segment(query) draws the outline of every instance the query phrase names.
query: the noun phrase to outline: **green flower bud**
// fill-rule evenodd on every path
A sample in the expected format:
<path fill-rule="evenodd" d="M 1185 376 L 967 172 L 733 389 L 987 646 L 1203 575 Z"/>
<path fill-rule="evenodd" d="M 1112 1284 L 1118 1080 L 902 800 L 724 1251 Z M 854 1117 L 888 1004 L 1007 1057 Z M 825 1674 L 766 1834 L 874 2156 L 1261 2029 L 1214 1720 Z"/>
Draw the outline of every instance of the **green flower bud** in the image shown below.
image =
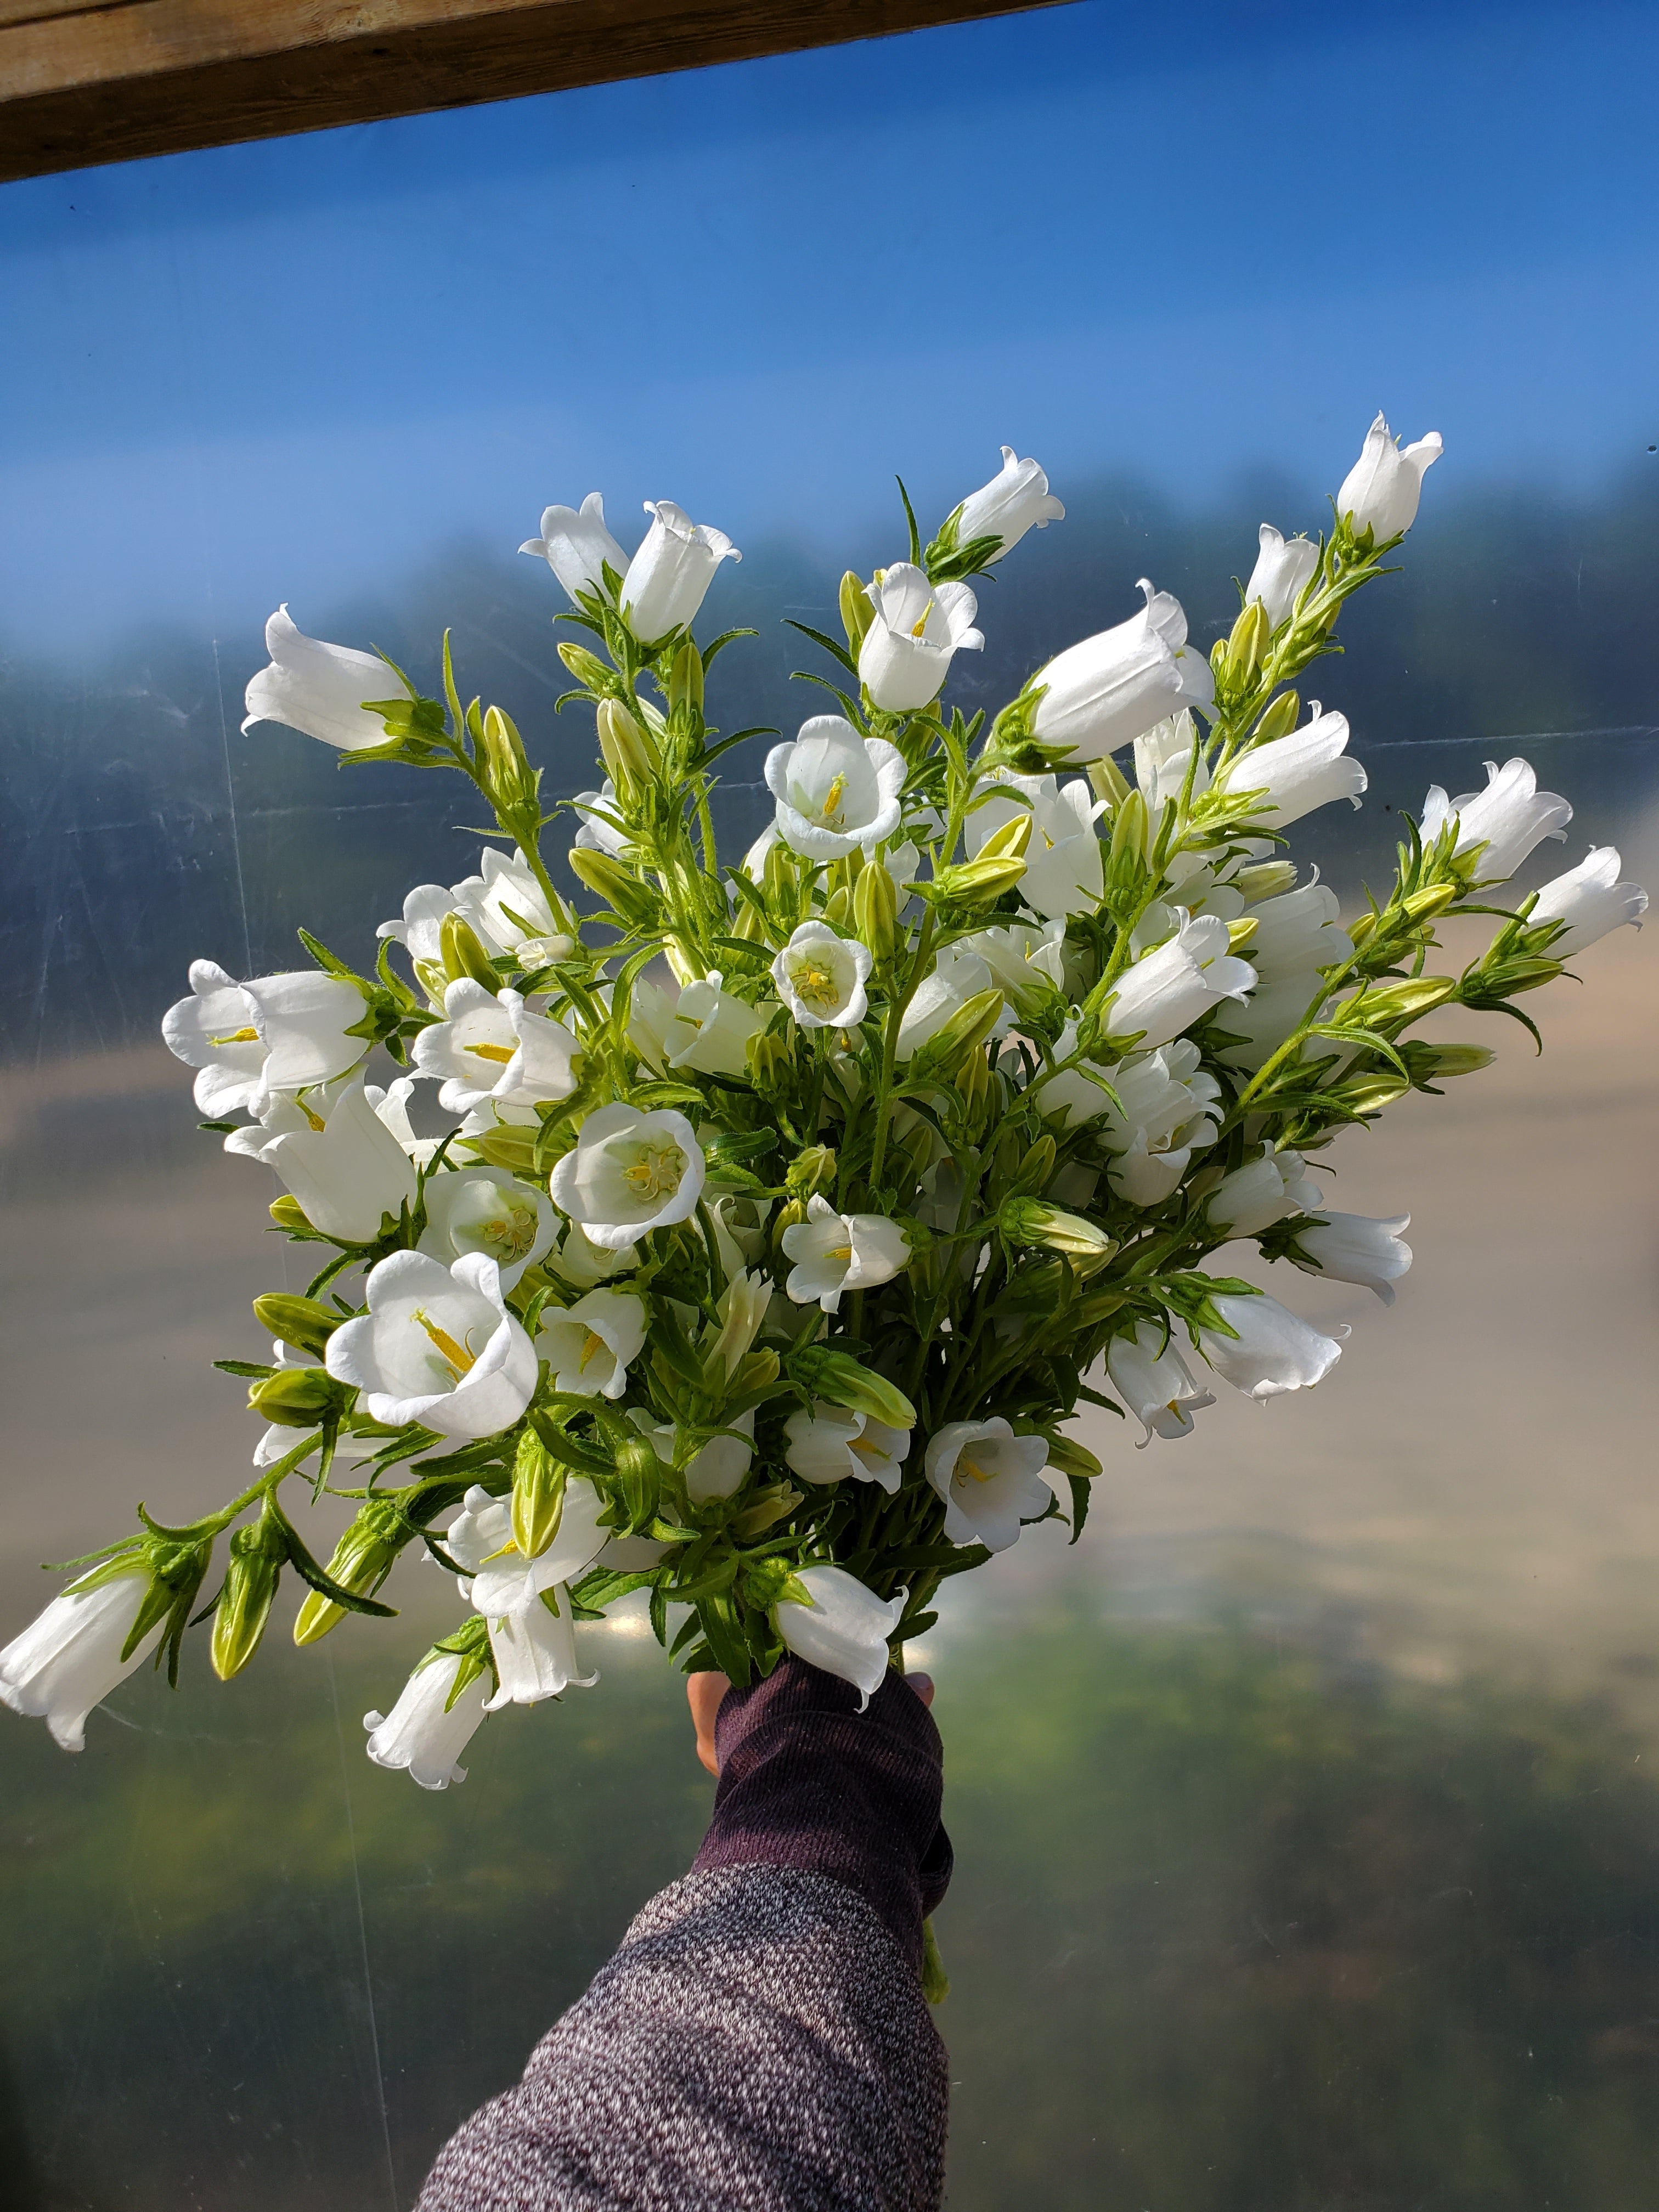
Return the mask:
<path fill-rule="evenodd" d="M 1030 811 L 1023 809 L 990 834 L 981 847 L 976 858 L 978 862 L 1024 857 L 1029 847 L 1032 824 Z"/>
<path fill-rule="evenodd" d="M 756 1492 L 743 1510 L 733 1517 L 729 1526 L 738 1538 L 751 1541 L 788 1515 L 800 1501 L 803 1494 L 785 1481 L 769 1485 Z"/>
<path fill-rule="evenodd" d="M 928 885 L 920 887 L 939 905 L 975 908 L 992 905 L 1006 891 L 1014 888 L 1024 876 L 1025 864 L 1022 858 L 993 858 L 942 867 Z"/>
<path fill-rule="evenodd" d="M 494 994 L 499 988 L 500 981 L 483 944 L 467 921 L 459 914 L 453 912 L 443 917 L 440 931 L 441 957 L 447 979 L 454 981 L 470 977 Z"/>
<path fill-rule="evenodd" d="M 482 743 L 477 750 L 482 755 L 487 787 L 495 805 L 507 813 L 535 799 L 539 782 L 538 774 L 530 765 L 520 736 L 512 719 L 498 708 L 492 707 L 486 712 L 482 726 Z"/>
<path fill-rule="evenodd" d="M 992 989 L 976 994 L 966 1000 L 933 1036 L 917 1050 L 911 1062 L 912 1074 L 924 1074 L 935 1070 L 949 1075 L 985 1042 L 1000 1018 L 1005 1002 L 1000 990 Z"/>
<path fill-rule="evenodd" d="M 520 1435 L 514 1462 L 511 1507 L 511 1522 L 514 1543 L 526 1558 L 539 1556 L 554 1541 L 561 1524 L 568 1473 L 567 1468 L 552 1457 L 534 1429 L 528 1426 Z"/>
<path fill-rule="evenodd" d="M 1056 1155 L 1055 1141 L 1052 1135 L 1044 1133 L 1024 1153 L 1012 1176 L 1011 1195 L 1018 1197 L 1041 1194 L 1052 1176 Z M 1014 1144 L 1017 1152 L 1019 1140 L 1015 1136 Z"/>
<path fill-rule="evenodd" d="M 998 1230 L 1010 1243 L 1048 1249 L 1079 1260 L 1091 1260 L 1103 1264 L 1116 1249 L 1115 1244 L 1101 1228 L 1082 1218 L 1036 1198 L 1015 1197 L 1006 1200 L 998 1216 Z"/>
<path fill-rule="evenodd" d="M 1297 726 L 1301 712 L 1299 695 L 1293 690 L 1280 694 L 1270 703 L 1258 720 L 1252 733 L 1253 742 L 1261 743 L 1288 734 Z M 1247 896 L 1267 896 L 1260 893 L 1246 893 Z M 1284 864 L 1267 863 L 1268 866 Z"/>
<path fill-rule="evenodd" d="M 255 1318 L 268 1334 L 314 1358 L 320 1358 L 327 1340 L 343 1317 L 337 1311 L 311 1298 L 283 1293 L 266 1293 L 252 1301 Z"/>
<path fill-rule="evenodd" d="M 1091 1451 L 1066 1435 L 1046 1430 L 1042 1431 L 1048 1445 L 1048 1465 L 1061 1474 L 1091 1480 L 1103 1472 L 1103 1462 Z"/>
<path fill-rule="evenodd" d="M 1246 690 L 1258 671 L 1272 632 L 1264 604 L 1258 599 L 1250 600 L 1238 616 L 1227 643 L 1225 665 L 1227 678 L 1236 690 Z"/>
<path fill-rule="evenodd" d="M 752 1080 L 763 1091 L 774 1090 L 793 1065 L 794 1048 L 785 1036 L 767 1031 L 750 1038 L 746 1051 L 746 1060 Z"/>
<path fill-rule="evenodd" d="M 1489 1048 L 1457 1043 L 1433 1044 L 1415 1042 L 1404 1046 L 1401 1054 L 1417 1082 L 1428 1078 L 1437 1080 L 1478 1072 L 1492 1065 L 1498 1055 Z"/>
<path fill-rule="evenodd" d="M 703 708 L 705 670 L 700 652 L 689 636 L 677 651 L 671 667 L 667 693 L 671 714 L 684 708 L 691 708 L 700 714 Z"/>
<path fill-rule="evenodd" d="M 837 1170 L 837 1156 L 834 1148 L 817 1144 L 800 1152 L 786 1173 L 786 1186 L 792 1196 L 804 1200 L 817 1194 L 826 1192 L 835 1184 Z"/>
<path fill-rule="evenodd" d="M 1459 986 L 1455 978 L 1425 976 L 1360 994 L 1338 1011 L 1340 1021 L 1367 1027 L 1414 1020 L 1441 1005 L 1456 994 Z"/>
<path fill-rule="evenodd" d="M 860 872 L 854 887 L 853 900 L 854 933 L 867 948 L 878 966 L 890 962 L 897 945 L 898 890 L 887 867 L 878 860 L 867 863 Z"/>
<path fill-rule="evenodd" d="M 585 647 L 574 642 L 562 642 L 557 647 L 560 659 L 573 677 L 589 690 L 601 696 L 614 696 L 620 681 L 617 672 Z"/>
<path fill-rule="evenodd" d="M 646 732 L 634 716 L 619 702 L 608 698 L 601 700 L 597 709 L 598 741 L 604 762 L 618 793 L 630 793 L 650 781 L 656 766 Z"/>
<path fill-rule="evenodd" d="M 864 638 L 874 619 L 874 609 L 865 584 L 855 572 L 848 571 L 843 576 L 840 587 L 839 599 L 840 612 L 852 655 L 856 659 Z"/>
<path fill-rule="evenodd" d="M 269 1211 L 273 1225 L 293 1233 L 306 1233 L 311 1231 L 311 1224 L 296 1200 L 288 1194 L 271 1202 Z"/>
<path fill-rule="evenodd" d="M 1110 756 L 1103 756 L 1089 765 L 1088 776 L 1097 797 L 1115 811 L 1127 796 L 1131 787 Z"/>
<path fill-rule="evenodd" d="M 790 1354 L 788 1363 L 789 1376 L 814 1397 L 827 1400 L 899 1430 L 914 1428 L 917 1418 L 914 1404 L 896 1385 L 870 1370 L 850 1355 L 819 1346 L 809 1346 Z"/>
<path fill-rule="evenodd" d="M 1139 872 L 1148 840 L 1148 814 L 1145 798 L 1139 790 L 1130 791 L 1115 813 L 1108 862 L 1108 872 L 1117 880 Z"/>
<path fill-rule="evenodd" d="M 356 1596 L 371 1597 L 380 1589 L 412 1532 L 398 1505 L 389 1498 L 367 1499 L 337 1544 L 325 1571 L 330 1579 Z M 343 1617 L 345 1609 L 314 1589 L 308 1594 L 295 1620 L 293 1641 L 301 1647 L 318 1641 Z"/>
<path fill-rule="evenodd" d="M 656 925 L 660 909 L 656 894 L 614 855 L 588 848 L 573 847 L 568 854 L 569 865 L 578 878 L 607 902 L 629 929 L 649 929 Z"/>
<path fill-rule="evenodd" d="M 652 1445 L 641 1436 L 618 1445 L 614 1460 L 616 1483 L 629 1530 L 636 1531 L 647 1526 L 656 1513 L 661 1485 L 662 1464 Z"/>
<path fill-rule="evenodd" d="M 211 1662 L 219 1679 L 228 1681 L 247 1663 L 262 1638 L 288 1553 L 286 1534 L 268 1505 L 257 1522 L 235 1529 L 228 1541 L 229 1558 L 224 1585 L 216 1607 L 211 1643 Z"/>
<path fill-rule="evenodd" d="M 281 1369 L 249 1387 L 248 1408 L 274 1425 L 300 1428 L 316 1426 L 331 1418 L 336 1419 L 349 1407 L 354 1395 L 349 1387 L 337 1382 L 320 1367 Z"/>
<path fill-rule="evenodd" d="M 1252 941 L 1258 933 L 1259 923 L 1256 917 L 1246 915 L 1228 923 L 1230 954 L 1237 954 Z"/>

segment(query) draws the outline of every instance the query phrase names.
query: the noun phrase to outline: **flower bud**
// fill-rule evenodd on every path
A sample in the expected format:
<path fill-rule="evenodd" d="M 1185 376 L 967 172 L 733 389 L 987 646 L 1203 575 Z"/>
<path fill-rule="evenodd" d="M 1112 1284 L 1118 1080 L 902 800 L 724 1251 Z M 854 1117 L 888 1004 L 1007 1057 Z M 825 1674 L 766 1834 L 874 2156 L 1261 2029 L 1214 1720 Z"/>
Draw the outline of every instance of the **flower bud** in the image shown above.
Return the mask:
<path fill-rule="evenodd" d="M 1257 673 L 1271 634 L 1271 626 L 1264 604 L 1258 599 L 1250 599 L 1237 617 L 1227 643 L 1225 662 L 1226 678 L 1237 690 L 1246 691 Z"/>
<path fill-rule="evenodd" d="M 1325 1095 L 1354 1114 L 1378 1113 L 1407 1095 L 1412 1085 L 1409 1080 L 1385 1069 L 1372 1074 L 1356 1077 L 1333 1086 Z"/>
<path fill-rule="evenodd" d="M 753 1540 L 787 1516 L 800 1503 L 803 1493 L 786 1482 L 770 1484 L 756 1492 L 744 1510 L 735 1516 L 729 1525 L 733 1534 L 742 1540 Z"/>
<path fill-rule="evenodd" d="M 1231 880 L 1235 887 L 1248 903 L 1257 903 L 1294 889 L 1297 872 L 1296 864 L 1285 860 L 1274 860 L 1255 864 L 1241 871 Z"/>
<path fill-rule="evenodd" d="M 856 660 L 862 641 L 874 619 L 874 609 L 865 584 L 855 572 L 848 571 L 842 577 L 839 595 L 840 611 L 852 657 Z"/>
<path fill-rule="evenodd" d="M 856 936 L 868 949 L 878 966 L 890 961 L 896 949 L 899 893 L 889 869 L 878 860 L 864 866 L 857 879 L 853 896 L 854 927 Z"/>
<path fill-rule="evenodd" d="M 1230 954 L 1237 955 L 1242 952 L 1258 934 L 1260 927 L 1258 919 L 1252 915 L 1237 918 L 1228 924 L 1228 948 Z"/>
<path fill-rule="evenodd" d="M 557 647 L 560 659 L 570 674 L 590 690 L 603 696 L 614 696 L 619 679 L 616 672 L 585 647 L 574 642 L 562 642 Z"/>
<path fill-rule="evenodd" d="M 616 1484 L 629 1531 L 636 1531 L 647 1526 L 656 1513 L 663 1466 L 652 1445 L 642 1437 L 634 1437 L 617 1447 L 614 1462 Z"/>
<path fill-rule="evenodd" d="M 1271 702 L 1260 718 L 1252 733 L 1253 742 L 1260 743 L 1285 736 L 1297 726 L 1301 710 L 1299 695 L 1293 689 L 1279 695 Z"/>
<path fill-rule="evenodd" d="M 1375 1028 L 1377 1024 L 1414 1020 L 1443 1004 L 1456 994 L 1459 986 L 1455 978 L 1425 976 L 1364 992 L 1347 1001 L 1338 1011 L 1337 1020 Z"/>
<path fill-rule="evenodd" d="M 252 1300 L 252 1310 L 262 1328 L 272 1336 L 319 1359 L 327 1341 L 343 1317 L 340 1313 L 314 1299 L 285 1293 L 265 1293 Z"/>
<path fill-rule="evenodd" d="M 316 1426 L 345 1411 L 355 1395 L 350 1389 L 334 1381 L 322 1367 L 283 1368 L 252 1383 L 248 1393 L 248 1407 L 273 1425 L 299 1428 Z"/>
<path fill-rule="evenodd" d="M 986 1041 L 1002 1016 L 1005 999 L 1000 989 L 989 989 L 972 995 L 914 1055 L 911 1065 L 913 1076 L 934 1071 L 949 1075 Z"/>
<path fill-rule="evenodd" d="M 988 836 L 981 846 L 975 857 L 981 861 L 1024 857 L 1029 847 L 1032 825 L 1032 815 L 1029 809 L 1022 809 Z"/>
<path fill-rule="evenodd" d="M 654 892 L 612 854 L 586 848 L 573 846 L 568 857 L 573 872 L 586 886 L 603 897 L 630 930 L 653 928 L 659 920 L 659 902 Z"/>
<path fill-rule="evenodd" d="M 607 697 L 599 701 L 596 716 L 599 746 L 605 765 L 618 793 L 629 793 L 648 781 L 655 767 L 646 733 L 635 718 L 617 701 Z"/>
<path fill-rule="evenodd" d="M 287 1536 L 268 1504 L 257 1522 L 235 1529 L 228 1541 L 229 1558 L 224 1584 L 216 1607 L 211 1644 L 211 1662 L 219 1679 L 228 1681 L 246 1664 L 261 1640 L 288 1553 Z"/>
<path fill-rule="evenodd" d="M 800 1152 L 786 1173 L 786 1186 L 792 1197 L 805 1200 L 817 1194 L 829 1191 L 835 1182 L 837 1171 L 837 1154 L 832 1147 L 817 1144 Z"/>
<path fill-rule="evenodd" d="M 530 766 L 520 736 L 510 716 L 493 705 L 486 713 L 482 726 L 483 742 L 479 749 L 483 757 L 487 787 L 494 803 L 505 811 L 535 799 L 538 785 L 538 775 Z"/>
<path fill-rule="evenodd" d="M 398 1505 L 389 1498 L 365 1500 L 337 1545 L 325 1570 L 329 1579 L 354 1595 L 372 1597 L 387 1577 L 411 1530 Z M 293 1632 L 294 1643 L 301 1647 L 318 1641 L 343 1617 L 345 1609 L 314 1589 L 308 1594 L 298 1613 Z"/>
<path fill-rule="evenodd" d="M 704 666 L 702 656 L 694 641 L 689 636 L 674 654 L 669 677 L 668 698 L 671 714 L 687 707 L 701 713 L 704 703 Z"/>
<path fill-rule="evenodd" d="M 1018 857 L 975 860 L 940 868 L 928 886 L 921 887 L 939 904 L 973 908 L 990 906 L 1019 883 L 1025 872 L 1024 860 Z"/>
<path fill-rule="evenodd" d="M 1048 1465 L 1063 1474 L 1091 1480 L 1103 1471 L 1103 1462 L 1094 1454 L 1069 1437 L 1043 1430 L 1042 1433 L 1048 1446 Z"/>
<path fill-rule="evenodd" d="M 1491 1048 L 1473 1045 L 1449 1043 L 1435 1045 L 1414 1041 L 1401 1048 L 1401 1054 L 1416 1081 L 1455 1078 L 1491 1066 L 1498 1055 Z"/>
<path fill-rule="evenodd" d="M 804 1222 L 807 1218 L 806 1204 L 804 1199 L 791 1198 L 779 1206 L 771 1225 L 771 1243 L 775 1262 L 784 1259 L 782 1239 L 785 1230 Z"/>
<path fill-rule="evenodd" d="M 1108 755 L 1089 763 L 1088 776 L 1097 797 L 1105 801 L 1114 810 L 1122 804 L 1131 788 L 1114 760 Z"/>
<path fill-rule="evenodd" d="M 809 1346 L 790 1354 L 788 1364 L 789 1376 L 814 1397 L 827 1400 L 899 1430 L 913 1429 L 917 1419 L 914 1404 L 896 1385 L 870 1370 L 850 1355 L 817 1346 Z"/>
<path fill-rule="evenodd" d="M 270 1216 L 274 1226 L 295 1233 L 304 1234 L 311 1231 L 311 1224 L 296 1200 L 289 1194 L 285 1194 L 272 1201 L 269 1208 Z"/>
<path fill-rule="evenodd" d="M 1118 1248 L 1104 1231 L 1087 1220 L 1036 1198 L 1014 1197 L 1006 1200 L 998 1216 L 998 1230 L 1010 1243 L 1051 1249 L 1072 1258 L 1103 1263 Z"/>
<path fill-rule="evenodd" d="M 849 925 L 852 911 L 852 893 L 845 883 L 836 885 L 826 901 L 823 919 L 833 929 L 844 932 Z"/>
<path fill-rule="evenodd" d="M 500 979 L 479 937 L 461 915 L 453 912 L 443 917 L 440 930 L 441 957 L 446 977 L 451 981 L 470 977 L 494 994 L 499 988 Z"/>
<path fill-rule="evenodd" d="M 1053 1175 L 1057 1147 L 1053 1135 L 1045 1133 L 1026 1151 L 1012 1179 L 1010 1194 L 1015 1197 L 1040 1194 Z M 1017 1148 L 1019 1139 L 1014 1139 Z"/>
<path fill-rule="evenodd" d="M 1148 840 L 1148 813 L 1145 798 L 1139 790 L 1130 792 L 1115 812 L 1107 867 L 1114 880 L 1121 881 L 1139 873 Z"/>
<path fill-rule="evenodd" d="M 520 1436 L 515 1456 L 511 1498 L 511 1522 L 514 1540 L 520 1553 L 528 1559 L 541 1555 L 556 1538 L 562 1520 L 568 1469 L 552 1457 L 533 1427 L 526 1427 Z"/>
<path fill-rule="evenodd" d="M 761 1032 L 750 1037 L 746 1048 L 746 1061 L 752 1081 L 763 1091 L 774 1090 L 794 1064 L 794 1049 L 786 1036 L 771 1032 Z"/>

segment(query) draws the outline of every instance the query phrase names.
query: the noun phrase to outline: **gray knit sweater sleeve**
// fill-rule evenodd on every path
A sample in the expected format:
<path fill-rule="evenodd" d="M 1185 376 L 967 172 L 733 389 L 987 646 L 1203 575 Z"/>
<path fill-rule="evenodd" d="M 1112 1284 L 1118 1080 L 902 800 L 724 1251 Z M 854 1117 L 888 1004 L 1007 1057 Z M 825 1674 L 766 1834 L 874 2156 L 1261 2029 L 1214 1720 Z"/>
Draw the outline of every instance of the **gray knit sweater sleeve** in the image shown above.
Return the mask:
<path fill-rule="evenodd" d="M 793 1660 L 755 1691 L 727 1696 L 718 1723 L 722 1771 L 713 1825 L 693 1871 L 649 1902 L 587 1990 L 538 2045 L 521 2082 L 476 2114 L 442 2150 L 419 2200 L 418 2212 L 933 2212 L 941 2201 L 947 2088 L 945 2053 L 920 1988 L 921 1915 L 942 1893 L 950 1856 L 939 1820 L 939 1736 L 919 1700 L 896 1675 L 860 1716 L 846 1686 Z"/>

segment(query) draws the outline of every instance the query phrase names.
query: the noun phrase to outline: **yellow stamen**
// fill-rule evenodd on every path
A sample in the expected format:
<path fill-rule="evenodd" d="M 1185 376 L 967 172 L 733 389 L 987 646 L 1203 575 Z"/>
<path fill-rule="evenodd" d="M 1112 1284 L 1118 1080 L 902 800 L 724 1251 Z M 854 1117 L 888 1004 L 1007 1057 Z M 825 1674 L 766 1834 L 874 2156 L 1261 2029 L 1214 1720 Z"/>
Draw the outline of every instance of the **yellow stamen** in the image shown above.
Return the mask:
<path fill-rule="evenodd" d="M 479 1233 L 486 1244 L 514 1260 L 520 1256 L 534 1243 L 537 1231 L 537 1217 L 532 1206 L 509 1206 L 505 1212 L 483 1224 Z"/>
<path fill-rule="evenodd" d="M 964 1455 L 957 1460 L 957 1478 L 967 1477 L 982 1485 L 994 1479 L 996 1470 L 983 1469 L 979 1464 Z"/>
<path fill-rule="evenodd" d="M 808 957 L 792 969 L 792 980 L 798 996 L 816 1008 L 827 1009 L 838 1005 L 841 994 L 831 969 L 818 961 Z"/>
<path fill-rule="evenodd" d="M 821 817 L 823 826 L 839 828 L 841 822 L 841 810 L 846 787 L 846 776 L 838 774 L 834 779 L 823 799 Z"/>
<path fill-rule="evenodd" d="M 852 1441 L 848 1448 L 872 1468 L 884 1464 L 891 1455 L 883 1449 L 866 1438 L 861 1437 Z"/>
<path fill-rule="evenodd" d="M 607 1349 L 605 1340 L 595 1330 L 588 1329 L 586 1334 L 584 1343 L 579 1363 L 579 1371 L 584 1372 L 593 1357 L 598 1353 Z"/>
<path fill-rule="evenodd" d="M 326 1129 L 326 1121 L 301 1099 L 301 1109 L 306 1115 L 313 1132 L 322 1133 Z"/>
<path fill-rule="evenodd" d="M 830 1249 L 826 1254 L 827 1257 L 850 1264 L 853 1256 L 850 1243 L 841 1247 Z"/>
<path fill-rule="evenodd" d="M 258 1041 L 258 1032 L 255 1027 L 246 1026 L 234 1031 L 216 1036 L 210 1036 L 208 1042 L 216 1047 Z"/>
<path fill-rule="evenodd" d="M 447 1366 L 455 1382 L 459 1384 L 463 1376 L 473 1368 L 476 1357 L 451 1334 L 430 1319 L 423 1310 L 416 1309 L 410 1316 L 426 1333 Z"/>
<path fill-rule="evenodd" d="M 921 640 L 924 636 L 927 621 L 933 611 L 933 603 L 931 599 L 921 619 L 913 625 L 911 635 L 914 639 Z"/>
<path fill-rule="evenodd" d="M 635 1195 L 643 1200 L 674 1194 L 679 1188 L 685 1169 L 685 1156 L 678 1146 L 668 1144 L 655 1149 L 643 1146 L 635 1163 L 623 1170 L 623 1178 Z"/>
<path fill-rule="evenodd" d="M 465 1051 L 487 1060 L 501 1064 L 509 1063 L 514 1056 L 515 1048 L 496 1044 L 471 1044 L 463 1048 Z"/>

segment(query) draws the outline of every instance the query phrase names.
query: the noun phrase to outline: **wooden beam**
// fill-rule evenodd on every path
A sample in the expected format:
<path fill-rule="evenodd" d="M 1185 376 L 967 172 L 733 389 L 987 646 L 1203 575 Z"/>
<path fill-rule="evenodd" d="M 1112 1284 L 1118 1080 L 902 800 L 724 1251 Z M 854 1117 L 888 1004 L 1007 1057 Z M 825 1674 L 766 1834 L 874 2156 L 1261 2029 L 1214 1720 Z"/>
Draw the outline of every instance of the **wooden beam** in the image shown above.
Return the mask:
<path fill-rule="evenodd" d="M 0 0 L 0 180 L 763 56 L 1010 12 L 1056 0 Z"/>

